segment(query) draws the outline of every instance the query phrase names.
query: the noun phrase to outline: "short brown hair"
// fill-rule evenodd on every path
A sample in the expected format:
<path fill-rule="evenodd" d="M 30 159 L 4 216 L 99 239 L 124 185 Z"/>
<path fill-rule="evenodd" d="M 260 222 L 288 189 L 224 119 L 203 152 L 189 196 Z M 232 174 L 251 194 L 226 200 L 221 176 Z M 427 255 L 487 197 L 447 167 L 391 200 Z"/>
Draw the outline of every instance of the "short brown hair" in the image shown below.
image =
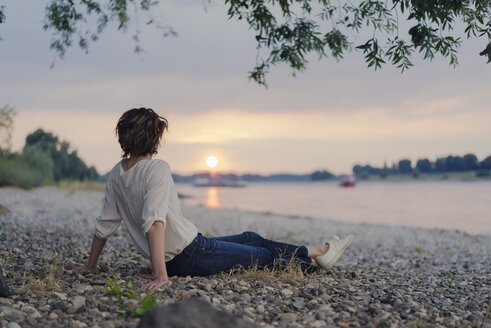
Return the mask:
<path fill-rule="evenodd" d="M 150 154 L 156 154 L 163 134 L 164 130 L 168 129 L 168 121 L 163 117 L 159 115 L 151 108 L 134 108 L 127 111 L 120 117 L 116 127 L 116 133 L 123 152 L 122 158 L 125 158 L 129 156 L 142 156 Z"/>

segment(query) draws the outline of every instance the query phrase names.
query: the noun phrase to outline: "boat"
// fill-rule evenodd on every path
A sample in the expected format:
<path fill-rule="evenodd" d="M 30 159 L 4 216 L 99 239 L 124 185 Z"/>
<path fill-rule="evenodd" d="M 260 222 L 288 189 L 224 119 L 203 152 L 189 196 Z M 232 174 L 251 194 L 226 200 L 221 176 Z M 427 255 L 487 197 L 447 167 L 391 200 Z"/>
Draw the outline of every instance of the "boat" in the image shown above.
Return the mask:
<path fill-rule="evenodd" d="M 352 175 L 345 175 L 342 180 L 340 184 L 341 187 L 353 187 L 356 185 L 356 181 L 354 176 Z"/>
<path fill-rule="evenodd" d="M 239 180 L 232 180 L 227 178 L 221 177 L 217 176 L 219 177 L 198 177 L 193 180 L 192 185 L 195 187 L 231 187 L 235 188 L 240 187 L 245 187 L 246 185 L 243 181 Z"/>

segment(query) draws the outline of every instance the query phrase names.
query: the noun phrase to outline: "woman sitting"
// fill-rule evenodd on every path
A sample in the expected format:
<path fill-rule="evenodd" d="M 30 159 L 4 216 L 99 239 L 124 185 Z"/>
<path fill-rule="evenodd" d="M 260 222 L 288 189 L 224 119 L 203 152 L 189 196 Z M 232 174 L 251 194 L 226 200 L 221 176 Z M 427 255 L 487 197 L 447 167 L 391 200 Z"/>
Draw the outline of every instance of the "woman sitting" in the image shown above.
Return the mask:
<path fill-rule="evenodd" d="M 150 259 L 153 269 L 154 279 L 143 286 L 144 290 L 154 290 L 170 284 L 169 276 L 200 276 L 211 275 L 240 266 L 246 268 L 257 265 L 260 269 L 277 265 L 283 266 L 294 260 L 307 273 L 319 267 L 326 269 L 332 268 L 354 239 L 353 234 L 341 239 L 336 237 L 328 241 L 325 245 L 299 246 L 265 239 L 255 232 L 246 232 L 236 235 L 213 238 L 208 238 L 199 233 L 195 225 L 185 218 L 181 212 L 177 193 L 168 163 L 159 159 L 151 159 L 157 152 L 163 133 L 167 128 L 169 122 L 151 109 L 143 108 L 135 108 L 124 113 L 117 123 L 116 132 L 123 154 L 123 159 L 110 171 L 106 186 L 105 198 L 101 213 L 97 220 L 88 263 L 79 270 L 95 272 L 99 257 L 108 237 L 114 232 L 123 220 L 135 245 L 143 256 Z"/>

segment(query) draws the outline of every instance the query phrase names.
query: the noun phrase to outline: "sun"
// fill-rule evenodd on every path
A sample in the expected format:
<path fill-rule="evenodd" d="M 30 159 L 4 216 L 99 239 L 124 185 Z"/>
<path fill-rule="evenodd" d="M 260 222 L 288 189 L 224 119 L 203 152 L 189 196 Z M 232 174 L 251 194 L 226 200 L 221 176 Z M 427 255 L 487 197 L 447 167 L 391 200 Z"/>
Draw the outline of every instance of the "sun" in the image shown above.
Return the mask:
<path fill-rule="evenodd" d="M 216 156 L 211 155 L 207 157 L 206 161 L 206 165 L 210 168 L 215 168 L 218 164 L 218 160 Z"/>

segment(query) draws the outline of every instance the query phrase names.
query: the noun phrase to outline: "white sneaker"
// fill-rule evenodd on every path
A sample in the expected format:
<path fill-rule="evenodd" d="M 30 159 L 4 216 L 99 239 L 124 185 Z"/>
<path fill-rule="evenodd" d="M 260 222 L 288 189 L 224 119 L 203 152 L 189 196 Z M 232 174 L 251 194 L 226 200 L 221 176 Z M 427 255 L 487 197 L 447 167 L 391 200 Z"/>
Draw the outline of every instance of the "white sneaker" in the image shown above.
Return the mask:
<path fill-rule="evenodd" d="M 355 236 L 353 235 L 349 235 L 341 239 L 339 237 L 335 236 L 330 240 L 326 243 L 330 245 L 328 251 L 324 254 L 320 256 L 316 257 L 316 261 L 323 269 L 327 270 L 331 269 L 334 265 L 344 253 L 354 240 Z"/>

